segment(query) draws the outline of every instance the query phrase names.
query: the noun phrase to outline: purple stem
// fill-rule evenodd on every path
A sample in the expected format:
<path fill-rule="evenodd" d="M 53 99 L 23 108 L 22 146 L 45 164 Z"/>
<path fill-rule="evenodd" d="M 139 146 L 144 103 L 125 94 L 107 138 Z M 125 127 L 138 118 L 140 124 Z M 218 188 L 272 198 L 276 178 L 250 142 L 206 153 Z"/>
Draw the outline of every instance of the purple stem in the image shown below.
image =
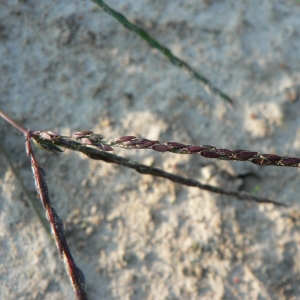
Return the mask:
<path fill-rule="evenodd" d="M 20 131 L 25 135 L 28 130 L 28 129 L 20 125 L 14 120 L 2 111 L 0 109 L 0 116 L 9 123 Z"/>
<path fill-rule="evenodd" d="M 67 241 L 64 234 L 64 229 L 62 220 L 59 217 L 51 203 L 49 195 L 48 187 L 46 181 L 46 176 L 44 170 L 40 166 L 37 161 L 33 152 L 30 142 L 30 140 L 33 135 L 32 131 L 29 130 L 25 133 L 26 137 L 26 148 L 28 156 L 30 156 L 32 169 L 34 177 L 37 192 L 40 199 L 46 212 L 47 217 L 59 251 L 62 259 L 64 260 L 70 279 L 76 294 L 78 300 L 88 300 L 85 290 L 85 283 L 84 276 L 82 272 L 76 265 L 70 250 L 68 246 Z"/>

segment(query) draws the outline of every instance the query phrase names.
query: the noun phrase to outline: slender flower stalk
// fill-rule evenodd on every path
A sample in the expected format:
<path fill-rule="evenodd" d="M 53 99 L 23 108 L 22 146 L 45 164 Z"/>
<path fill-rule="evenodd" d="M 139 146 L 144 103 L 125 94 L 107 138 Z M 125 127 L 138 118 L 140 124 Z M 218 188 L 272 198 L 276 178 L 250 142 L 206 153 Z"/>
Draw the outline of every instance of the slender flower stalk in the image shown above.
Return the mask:
<path fill-rule="evenodd" d="M 24 134 L 26 134 L 27 131 L 28 130 L 19 124 L 9 116 L 2 111 L 0 109 L 0 116 L 9 123 L 20 131 Z"/>

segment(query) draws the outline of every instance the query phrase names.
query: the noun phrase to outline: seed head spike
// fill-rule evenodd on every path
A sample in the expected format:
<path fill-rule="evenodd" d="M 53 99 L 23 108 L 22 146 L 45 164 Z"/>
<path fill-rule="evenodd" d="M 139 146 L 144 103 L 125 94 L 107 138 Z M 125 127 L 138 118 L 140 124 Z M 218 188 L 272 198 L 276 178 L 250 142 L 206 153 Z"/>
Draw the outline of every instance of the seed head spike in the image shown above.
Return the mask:
<path fill-rule="evenodd" d="M 72 134 L 72 136 L 76 139 L 78 139 L 89 136 L 89 135 L 93 134 L 93 131 L 79 131 Z"/>

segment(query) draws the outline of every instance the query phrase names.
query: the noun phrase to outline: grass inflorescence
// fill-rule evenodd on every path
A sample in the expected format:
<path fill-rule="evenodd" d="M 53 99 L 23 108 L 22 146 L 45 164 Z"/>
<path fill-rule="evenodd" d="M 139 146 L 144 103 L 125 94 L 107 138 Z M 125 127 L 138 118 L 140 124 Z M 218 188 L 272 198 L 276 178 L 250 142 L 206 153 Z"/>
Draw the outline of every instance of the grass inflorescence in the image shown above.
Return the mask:
<path fill-rule="evenodd" d="M 115 154 L 116 148 L 150 150 L 163 153 L 168 152 L 176 154 L 198 155 L 204 158 L 231 161 L 248 162 L 260 166 L 300 167 L 300 158 L 295 157 L 261 153 L 257 151 L 247 150 L 231 150 L 209 145 L 186 144 L 175 141 L 162 142 L 155 140 L 128 135 L 114 139 L 108 139 L 103 136 L 92 131 L 78 131 L 69 136 L 64 136 L 52 131 L 31 131 L 19 124 L 0 110 L 1 117 L 24 134 L 27 153 L 30 159 L 36 190 L 44 209 L 61 258 L 65 263 L 68 274 L 77 298 L 83 300 L 89 298 L 85 289 L 84 276 L 76 264 L 66 240 L 63 223 L 50 200 L 46 177 L 46 173 L 37 160 L 31 142 L 44 150 L 54 153 L 64 153 L 63 149 L 84 153 L 89 158 L 119 165 L 123 167 L 132 169 L 141 174 L 145 174 L 166 179 L 176 183 L 190 187 L 194 187 L 214 193 L 233 197 L 239 200 L 271 204 L 277 206 L 287 206 L 283 203 L 266 197 L 255 195 L 257 187 L 250 193 L 243 191 L 233 190 L 202 183 L 192 178 L 186 178 L 179 175 L 167 172 L 158 168 L 139 163 Z M 118 12 L 101 0 L 94 0 L 103 10 L 114 18 L 126 28 L 147 42 L 149 46 L 156 49 L 161 53 L 174 65 L 186 71 L 203 86 L 211 92 L 227 102 L 233 104 L 233 99 L 220 89 L 208 78 L 197 71 L 187 62 L 173 54 L 171 50 L 158 41 L 146 31 L 128 20 L 124 15 Z"/>

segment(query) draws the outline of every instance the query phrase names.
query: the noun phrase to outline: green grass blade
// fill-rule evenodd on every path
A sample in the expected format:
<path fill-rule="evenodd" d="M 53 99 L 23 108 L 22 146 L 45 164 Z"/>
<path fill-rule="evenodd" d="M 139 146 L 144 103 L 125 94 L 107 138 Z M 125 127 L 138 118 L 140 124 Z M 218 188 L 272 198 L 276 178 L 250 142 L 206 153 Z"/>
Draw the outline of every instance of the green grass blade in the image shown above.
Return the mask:
<path fill-rule="evenodd" d="M 158 50 L 168 58 L 171 63 L 183 69 L 188 72 L 191 76 L 197 80 L 202 83 L 202 85 L 212 93 L 220 97 L 231 104 L 235 103 L 230 97 L 218 88 L 213 85 L 207 78 L 199 73 L 195 70 L 187 63 L 181 59 L 177 57 L 167 48 L 161 44 L 147 33 L 146 31 L 132 23 L 123 15 L 113 9 L 101 0 L 91 0 L 100 6 L 104 11 L 113 17 L 119 22 L 126 28 L 131 31 L 132 31 L 138 35 L 144 40 L 152 47 Z"/>

